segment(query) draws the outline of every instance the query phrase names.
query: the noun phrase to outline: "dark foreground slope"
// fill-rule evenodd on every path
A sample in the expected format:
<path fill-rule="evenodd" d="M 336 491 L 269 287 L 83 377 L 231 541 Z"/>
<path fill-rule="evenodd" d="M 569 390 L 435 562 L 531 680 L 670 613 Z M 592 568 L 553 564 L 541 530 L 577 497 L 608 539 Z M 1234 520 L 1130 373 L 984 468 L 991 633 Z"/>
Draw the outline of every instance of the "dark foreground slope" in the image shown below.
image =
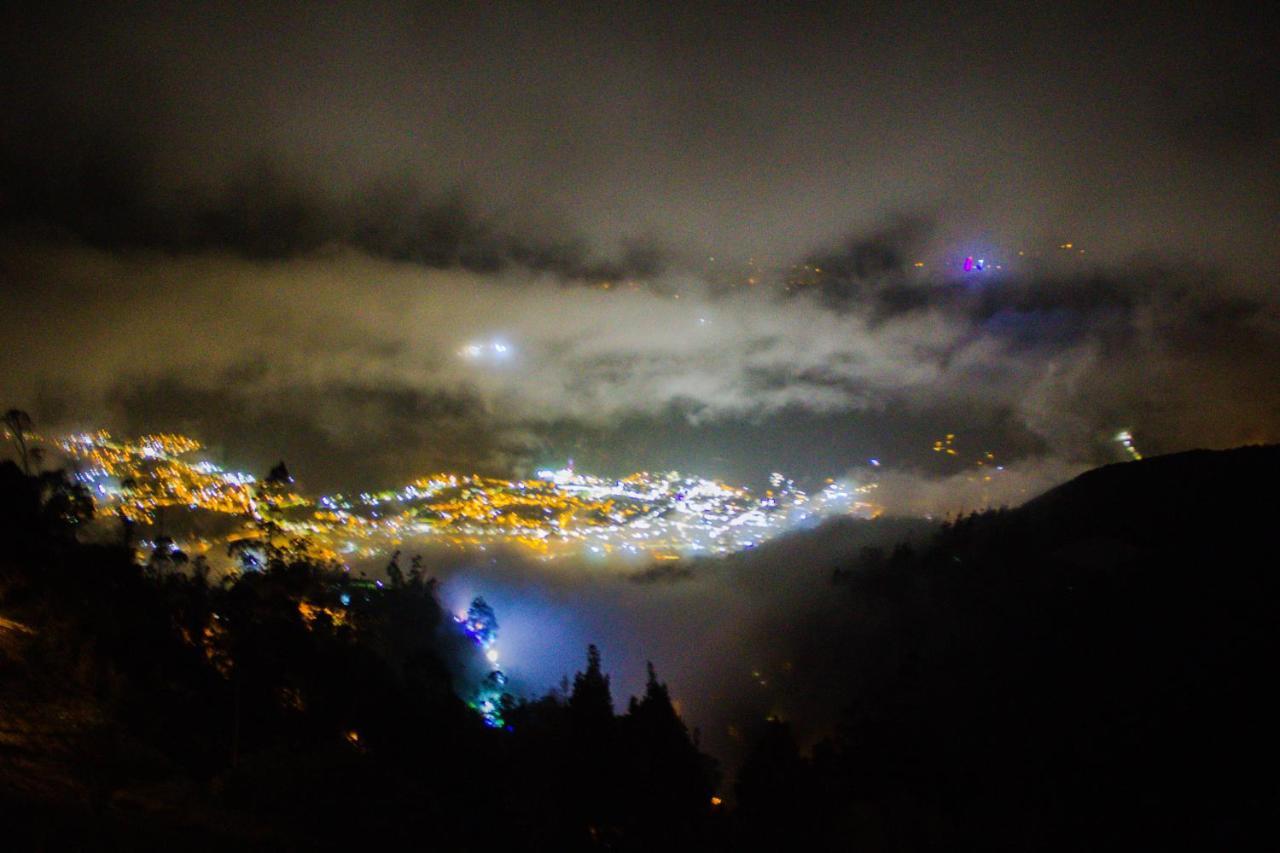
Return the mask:
<path fill-rule="evenodd" d="M 146 565 L 137 565 L 129 548 L 82 545 L 75 530 L 93 509 L 86 495 L 58 472 L 26 476 L 11 463 L 0 463 L 0 850 L 98 850 L 361 849 L 500 850 L 673 849 L 703 844 L 711 828 L 714 767 L 698 750 L 652 669 L 644 695 L 617 712 L 596 650 L 569 690 L 528 704 L 499 700 L 506 726 L 487 726 L 468 705 L 463 673 L 482 652 L 441 610 L 433 583 L 415 562 L 404 572 L 394 557 L 384 582 L 371 583 L 310 560 L 302 546 L 266 538 L 264 567 L 219 585 L 172 549 L 157 547 Z"/>
<path fill-rule="evenodd" d="M 807 755 L 798 752 L 785 720 L 771 721 L 734 783 L 734 809 L 711 804 L 714 776 L 655 676 L 642 697 L 617 714 L 597 655 L 563 695 L 504 709 L 512 731 L 488 729 L 455 694 L 449 663 L 458 655 L 429 580 L 396 570 L 386 588 L 354 587 L 325 568 L 286 555 L 228 585 L 213 586 L 167 557 L 138 567 L 125 549 L 81 546 L 73 534 L 86 508 L 70 483 L 55 475 L 30 478 L 0 463 L 0 801 L 6 845 L 18 849 L 314 849 L 678 850 L 682 849 L 951 850 L 1243 849 L 1264 846 L 1280 807 L 1275 771 L 1277 595 L 1273 550 L 1280 447 L 1183 454 L 1095 470 L 1017 509 L 975 515 L 944 526 L 922 546 L 865 550 L 832 578 L 831 595 L 844 615 L 819 633 L 799 615 L 787 645 L 811 637 L 826 664 L 795 671 L 838 688 L 801 694 L 845 696 L 841 726 Z M 802 561 L 786 571 L 830 571 Z"/>
<path fill-rule="evenodd" d="M 844 681 L 850 701 L 841 732 L 805 758 L 797 754 L 785 723 L 773 725 L 740 775 L 737 840 L 810 845 L 806 848 L 1059 850 L 1192 848 L 1235 849 L 1262 844 L 1280 810 L 1275 729 L 1280 713 L 1274 690 L 1279 609 L 1274 551 L 1280 447 L 1253 447 L 1223 452 L 1198 451 L 1094 470 L 1016 509 L 971 516 L 944 527 L 925 548 L 867 552 L 838 576 L 847 612 L 844 634 L 824 640 L 844 647 L 853 663 L 823 676 Z"/>

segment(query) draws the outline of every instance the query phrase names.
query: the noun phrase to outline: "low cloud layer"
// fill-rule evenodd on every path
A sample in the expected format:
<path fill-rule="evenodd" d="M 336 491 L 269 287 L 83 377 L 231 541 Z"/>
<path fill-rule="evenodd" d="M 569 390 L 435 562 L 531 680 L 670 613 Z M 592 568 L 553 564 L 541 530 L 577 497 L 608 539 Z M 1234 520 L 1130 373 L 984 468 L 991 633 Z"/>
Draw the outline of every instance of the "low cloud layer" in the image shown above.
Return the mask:
<path fill-rule="evenodd" d="M 123 430 L 187 429 L 231 455 L 289 453 L 317 485 L 405 479 L 429 468 L 516 472 L 566 450 L 557 440 L 573 431 L 606 445 L 647 424 L 678 423 L 693 431 L 787 429 L 790 422 L 864 419 L 866 440 L 822 461 L 835 476 L 887 445 L 895 469 L 928 470 L 930 436 L 913 437 L 915 448 L 893 445 L 894 419 L 937 424 L 933 431 L 961 433 L 969 461 L 991 448 L 1008 458 L 1049 457 L 1075 464 L 1105 459 L 1108 439 L 1120 428 L 1131 429 L 1148 451 L 1264 440 L 1275 430 L 1278 401 L 1272 370 L 1280 353 L 1280 324 L 1273 304 L 1223 293 L 1206 273 L 1140 267 L 1075 276 L 1031 273 L 955 280 L 880 268 L 860 278 L 851 266 L 836 306 L 821 288 L 789 295 L 778 286 L 724 291 L 695 278 L 671 278 L 667 288 L 567 289 L 553 276 L 426 269 L 335 247 L 290 260 L 256 261 L 216 254 L 109 253 L 70 244 L 10 244 L 5 251 L 9 287 L 0 299 L 12 328 L 0 348 L 6 395 L 50 426 L 104 425 Z M 986 428 L 983 446 L 965 430 Z"/>
<path fill-rule="evenodd" d="M 891 548 L 897 541 L 923 535 L 929 526 L 917 521 L 885 520 L 874 522 L 839 523 L 769 543 L 757 550 L 728 558 L 694 561 L 658 575 L 600 561 L 542 563 L 525 561 L 513 553 L 434 559 L 445 607 L 462 612 L 477 594 L 494 607 L 499 624 L 498 647 L 513 690 L 524 696 L 540 696 L 584 666 L 587 643 L 598 644 L 611 676 L 615 707 L 625 709 L 628 697 L 644 690 L 646 662 L 653 662 L 689 725 L 700 729 L 704 746 L 730 765 L 740 759 L 758 723 L 772 713 L 796 722 L 805 736 L 814 736 L 831 726 L 847 700 L 847 686 L 823 678 L 824 668 L 840 650 L 820 651 L 823 637 L 838 635 L 847 610 L 832 582 L 834 570 L 848 566 L 864 547 Z"/>

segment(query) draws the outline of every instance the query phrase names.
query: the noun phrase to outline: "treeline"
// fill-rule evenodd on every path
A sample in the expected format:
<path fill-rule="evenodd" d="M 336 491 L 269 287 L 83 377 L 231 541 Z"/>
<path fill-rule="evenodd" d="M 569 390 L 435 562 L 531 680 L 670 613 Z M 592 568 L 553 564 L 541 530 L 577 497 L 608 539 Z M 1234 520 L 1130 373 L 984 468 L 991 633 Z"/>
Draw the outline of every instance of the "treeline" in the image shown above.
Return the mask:
<path fill-rule="evenodd" d="M 93 502 L 59 472 L 27 475 L 12 463 L 0 463 L 0 614 L 35 631 L 0 663 L 5 691 L 40 698 L 79 696 L 94 712 L 75 739 L 70 760 L 91 785 L 86 804 L 24 802 L 10 783 L 0 796 L 16 815 L 5 833 L 34 847 L 226 847 L 406 846 L 429 849 L 647 849 L 703 846 L 714 823 L 715 764 L 698 749 L 652 668 L 645 692 L 617 714 L 598 652 L 593 647 L 570 689 L 528 703 L 505 699 L 505 728 L 491 729 L 453 691 L 457 657 L 477 653 L 441 610 L 434 583 L 419 570 L 393 571 L 387 584 L 363 583 L 286 547 L 271 548 L 260 569 L 219 584 L 164 541 L 145 565 L 136 564 L 128 548 L 80 544 L 74 529 L 89 517 Z M 154 836 L 156 822 L 171 828 Z"/>
<path fill-rule="evenodd" d="M 1273 680 L 1280 610 L 1270 535 L 1277 504 L 1265 491 L 1280 477 L 1280 447 L 1175 456 L 1097 470 L 1021 508 L 958 518 L 916 548 L 868 549 L 832 578 L 832 593 L 845 616 L 836 635 L 813 637 L 802 677 L 835 686 L 845 698 L 841 726 L 812 746 L 784 720 L 771 720 L 738 773 L 723 781 L 675 711 L 666 688 L 651 670 L 645 693 L 617 709 L 597 650 L 565 689 L 535 701 L 503 705 L 504 729 L 491 729 L 455 693 L 451 675 L 458 656 L 477 653 L 451 626 L 420 566 L 391 571 L 386 585 L 361 584 L 286 547 L 268 549 L 262 569 L 216 585 L 165 546 L 143 567 L 124 548 L 81 545 L 73 534 L 92 502 L 62 477 L 0 465 L 0 615 L 36 629 L 0 661 L 1 703 L 16 692 L 89 696 L 100 715 L 77 742 L 76 767 L 90 782 L 90 805 L 51 811 L 29 796 L 5 832 L 24 846 L 69 847 L 224 846 L 554 850 L 925 850 L 1245 849 L 1264 846 L 1280 808 Z M 149 812 L 124 812 L 118 793 L 173 779 L 188 780 L 186 799 L 155 797 Z M 809 637 L 799 626 L 789 645 Z"/>

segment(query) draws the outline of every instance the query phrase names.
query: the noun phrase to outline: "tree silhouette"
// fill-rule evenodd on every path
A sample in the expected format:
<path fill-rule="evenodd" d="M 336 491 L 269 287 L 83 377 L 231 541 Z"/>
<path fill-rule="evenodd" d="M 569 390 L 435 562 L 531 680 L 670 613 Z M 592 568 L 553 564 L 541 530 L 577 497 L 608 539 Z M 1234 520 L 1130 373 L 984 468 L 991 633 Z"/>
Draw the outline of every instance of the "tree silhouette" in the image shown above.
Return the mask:
<path fill-rule="evenodd" d="M 30 480 L 35 486 L 41 510 L 42 526 L 47 535 L 67 539 L 74 538 L 76 529 L 93 519 L 94 514 L 94 502 L 88 490 L 83 484 L 72 481 L 63 470 L 53 470 L 30 476 Z"/>
<path fill-rule="evenodd" d="M 4 525 L 10 550 L 21 550 L 28 546 L 46 547 L 53 543 L 63 545 L 74 542 L 77 530 L 94 516 L 94 503 L 87 489 L 81 484 L 74 482 L 61 470 L 46 471 L 34 476 L 23 473 L 14 462 L 6 460 L 0 464 L 0 486 L 3 509 L 0 513 L 0 520 Z"/>
<path fill-rule="evenodd" d="M 7 430 L 18 451 L 21 467 L 24 474 L 31 476 L 31 454 L 27 438 L 33 427 L 32 419 L 28 413 L 14 407 L 4 414 L 4 423 Z"/>
<path fill-rule="evenodd" d="M 271 469 L 255 491 L 248 518 L 249 535 L 239 537 L 229 542 L 227 549 L 229 555 L 237 558 L 245 571 L 260 571 L 274 564 L 285 564 L 307 559 L 307 545 L 305 540 L 285 538 L 281 522 L 281 502 L 287 493 L 287 487 L 295 482 L 282 459 Z"/>
<path fill-rule="evenodd" d="M 402 551 L 396 550 L 392 555 L 387 565 L 386 570 L 390 583 L 393 589 L 402 587 L 405 582 L 404 574 L 399 564 L 399 558 Z"/>
<path fill-rule="evenodd" d="M 151 571 L 159 573 L 167 569 L 173 569 L 185 567 L 189 561 L 188 555 L 177 547 L 173 539 L 168 536 L 161 535 L 156 537 L 151 555 L 147 566 Z"/>
<path fill-rule="evenodd" d="M 790 726 L 781 720 L 770 719 L 739 772 L 735 788 L 743 821 L 742 831 L 763 849 L 787 847 L 805 837 L 803 833 L 809 828 L 805 813 L 810 776 L 808 764 L 801 755 Z"/>
<path fill-rule="evenodd" d="M 294 479 L 291 475 L 284 461 L 280 460 L 276 465 L 271 468 L 263 483 L 273 488 L 286 486 L 294 483 Z"/>
<path fill-rule="evenodd" d="M 588 648 L 588 659 L 586 671 L 575 674 L 572 692 L 569 699 L 569 707 L 571 714 L 579 726 L 593 728 L 600 727 L 613 718 L 613 705 L 610 687 L 610 677 L 602 671 L 600 651 L 592 643 Z"/>
<path fill-rule="evenodd" d="M 617 735 L 608 675 L 603 672 L 599 649 L 593 644 L 588 647 L 587 670 L 575 674 L 568 704 L 569 735 L 566 792 L 574 818 L 598 842 L 611 836 L 616 826 L 619 804 L 614 780 L 619 772 Z"/>
<path fill-rule="evenodd" d="M 667 685 L 659 681 L 651 661 L 647 666 L 647 681 L 644 695 L 638 699 L 632 697 L 627 715 L 622 719 L 623 754 L 626 770 L 623 783 L 623 793 L 630 804 L 629 821 L 631 833 L 646 839 L 648 846 L 661 849 L 675 845 L 680 838 L 687 837 L 708 812 L 715 781 L 714 763 L 698 751 L 672 702 Z"/>
<path fill-rule="evenodd" d="M 37 666 L 0 670 L 70 681 L 79 692 L 98 698 L 109 761 L 95 771 L 103 797 L 138 784 L 139 774 L 194 781 L 196 789 L 217 789 L 217 809 L 247 816 L 254 828 L 313 847 L 402 848 L 406 839 L 420 839 L 435 849 L 466 849 L 483 825 L 486 844 L 501 849 L 689 849 L 707 800 L 697 757 L 665 687 L 653 672 L 630 723 L 614 716 L 610 682 L 597 647 L 588 648 L 586 666 L 560 694 L 517 706 L 504 696 L 499 714 L 514 725 L 490 729 L 456 692 L 458 666 L 472 664 L 476 649 L 444 611 L 418 557 L 394 584 L 364 582 L 298 554 L 282 552 L 261 567 L 210 585 L 202 556 L 190 560 L 190 571 L 169 571 L 182 559 L 172 540 L 159 534 L 143 566 L 129 548 L 79 543 L 76 520 L 93 507 L 82 490 L 56 471 L 29 478 L 8 460 L 0 464 L 0 522 L 12 548 L 0 566 L 6 618 L 39 625 Z M 490 607 L 477 600 L 471 622 L 481 636 L 497 627 Z M 11 610 L 10 572 L 21 572 L 26 613 Z M 130 842 L 147 825 L 130 823 L 112 841 Z M 156 756 L 156 767 L 136 768 L 135 755 Z"/>

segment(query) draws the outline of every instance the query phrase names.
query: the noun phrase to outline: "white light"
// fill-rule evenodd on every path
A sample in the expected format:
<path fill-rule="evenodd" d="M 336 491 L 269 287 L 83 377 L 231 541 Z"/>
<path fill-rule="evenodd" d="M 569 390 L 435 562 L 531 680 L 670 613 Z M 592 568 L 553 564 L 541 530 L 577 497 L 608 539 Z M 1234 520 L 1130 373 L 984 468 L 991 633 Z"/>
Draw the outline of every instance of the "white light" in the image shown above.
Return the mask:
<path fill-rule="evenodd" d="M 496 664 L 498 660 L 499 656 L 497 649 L 491 649 L 486 652 L 486 657 L 490 663 Z"/>
<path fill-rule="evenodd" d="M 494 339 L 486 342 L 474 342 L 466 344 L 458 351 L 459 355 L 469 360 L 506 359 L 514 353 L 515 349 L 511 344 L 499 339 Z"/>

